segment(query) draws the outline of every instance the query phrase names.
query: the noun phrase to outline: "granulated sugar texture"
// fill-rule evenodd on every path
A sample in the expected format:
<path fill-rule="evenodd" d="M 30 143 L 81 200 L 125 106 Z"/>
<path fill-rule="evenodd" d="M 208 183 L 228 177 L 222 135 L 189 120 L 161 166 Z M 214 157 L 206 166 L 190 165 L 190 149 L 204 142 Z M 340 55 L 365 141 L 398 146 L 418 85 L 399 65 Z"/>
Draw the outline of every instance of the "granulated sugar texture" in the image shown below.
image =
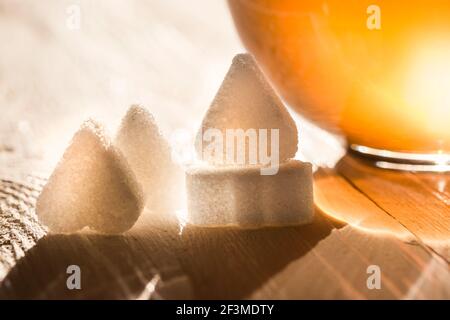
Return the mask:
<path fill-rule="evenodd" d="M 143 192 L 125 158 L 111 143 L 101 126 L 92 119 L 83 124 L 72 140 L 37 200 L 36 210 L 41 222 L 48 226 L 51 231 L 64 233 L 77 231 L 85 227 L 104 233 L 121 233 L 131 228 L 137 220 L 144 206 Z"/>
<path fill-rule="evenodd" d="M 190 222 L 197 225 L 214 226 L 234 225 L 253 228 L 267 226 L 297 225 L 311 222 L 314 214 L 313 201 L 312 171 L 311 164 L 293 160 L 289 160 L 281 165 L 277 174 L 270 176 L 262 176 L 258 168 L 254 166 L 250 167 L 192 168 L 187 171 L 187 187 L 189 191 L 188 205 L 190 216 Z"/>
<path fill-rule="evenodd" d="M 184 174 L 181 168 L 176 164 L 172 160 L 170 147 L 168 143 L 160 132 L 153 117 L 147 110 L 140 106 L 135 105 L 130 107 L 127 113 L 123 119 L 115 140 L 117 146 L 123 153 L 143 188 L 147 209 L 155 213 L 162 214 L 167 214 L 174 213 L 177 208 L 184 207 L 183 199 Z"/>
<path fill-rule="evenodd" d="M 260 227 L 268 225 L 291 225 L 311 222 L 314 217 L 311 164 L 293 160 L 298 148 L 297 128 L 289 113 L 268 83 L 251 55 L 241 54 L 236 56 L 218 92 L 204 118 L 196 139 L 196 151 L 204 162 L 192 166 L 185 175 L 181 167 L 172 161 L 171 148 L 159 130 L 154 118 L 145 108 L 135 105 L 130 107 L 123 119 L 113 145 L 99 124 L 91 120 L 84 123 L 73 139 L 43 190 L 37 202 L 37 213 L 41 221 L 55 232 L 72 232 L 87 227 L 103 233 L 121 233 L 132 227 L 145 207 L 149 211 L 170 222 L 177 211 L 185 207 L 187 193 L 190 223 L 207 226 L 237 225 L 247 227 Z M 211 129 L 218 140 L 214 142 L 214 153 L 205 155 L 205 137 Z"/>
<path fill-rule="evenodd" d="M 232 64 L 215 98 L 206 114 L 196 138 L 196 148 L 198 156 L 203 162 L 190 167 L 186 174 L 189 222 L 197 225 L 208 226 L 221 226 L 232 225 L 251 228 L 269 226 L 298 225 L 312 222 L 314 215 L 312 164 L 293 160 L 298 148 L 297 128 L 293 119 L 265 79 L 252 56 L 247 54 L 241 54 L 234 57 Z M 267 134 L 275 130 L 280 135 Z M 235 134 L 229 135 L 231 129 Z M 257 162 L 255 155 L 259 157 Z"/>
<path fill-rule="evenodd" d="M 297 129 L 294 121 L 287 110 L 266 79 L 253 58 L 250 54 L 239 54 L 234 57 L 230 68 L 204 118 L 196 139 L 196 148 L 198 157 L 209 163 L 217 165 L 225 164 L 238 165 L 249 165 L 249 160 L 248 156 L 245 162 L 239 163 L 236 159 L 232 160 L 224 154 L 219 156 L 204 152 L 208 146 L 205 140 L 208 134 L 208 129 L 215 129 L 220 130 L 224 143 L 227 135 L 226 131 L 238 129 L 250 133 L 249 129 L 257 135 L 255 142 L 260 138 L 260 129 L 266 130 L 277 129 L 279 133 L 279 140 L 275 149 L 280 162 L 294 157 L 297 151 L 298 137 Z M 250 142 L 248 138 L 245 142 L 245 150 L 259 156 L 259 146 L 249 146 Z M 231 150 L 232 146 L 224 144 L 223 153 L 232 151 L 236 153 L 236 150 Z M 269 154 L 272 149 L 270 145 L 271 141 L 269 132 Z"/>

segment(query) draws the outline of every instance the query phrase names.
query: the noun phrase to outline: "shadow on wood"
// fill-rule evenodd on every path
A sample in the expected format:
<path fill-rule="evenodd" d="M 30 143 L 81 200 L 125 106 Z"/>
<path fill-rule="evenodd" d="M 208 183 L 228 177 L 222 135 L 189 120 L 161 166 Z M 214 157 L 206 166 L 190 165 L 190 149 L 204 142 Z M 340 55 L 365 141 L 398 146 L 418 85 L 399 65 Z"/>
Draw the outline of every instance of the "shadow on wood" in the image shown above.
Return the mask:
<path fill-rule="evenodd" d="M 310 225 L 291 227 L 255 229 L 217 228 L 213 229 L 193 227 L 186 227 L 180 234 L 178 226 L 159 226 L 143 221 L 129 232 L 120 236 L 108 236 L 86 233 L 70 235 L 48 235 L 41 239 L 10 271 L 0 286 L 0 298 L 57 299 L 97 298 L 101 299 L 136 298 L 190 298 L 213 299 L 244 298 L 263 285 L 266 281 L 293 261 L 303 256 L 321 240 L 328 236 L 336 225 L 321 214 L 317 214 L 315 222 Z M 68 290 L 66 283 L 69 276 L 66 272 L 68 265 L 78 265 L 81 269 L 81 290 Z"/>

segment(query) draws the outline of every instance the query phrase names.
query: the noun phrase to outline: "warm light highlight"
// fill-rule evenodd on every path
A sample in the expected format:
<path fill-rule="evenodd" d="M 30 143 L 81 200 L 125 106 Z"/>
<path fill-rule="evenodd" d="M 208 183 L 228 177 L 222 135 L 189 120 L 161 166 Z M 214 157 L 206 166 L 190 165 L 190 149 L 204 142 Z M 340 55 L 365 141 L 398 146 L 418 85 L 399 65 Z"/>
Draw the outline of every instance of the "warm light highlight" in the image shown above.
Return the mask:
<path fill-rule="evenodd" d="M 344 133 L 350 143 L 383 150 L 419 153 L 450 153 L 450 99 L 450 2 L 435 0 L 425 1 L 421 0 L 403 1 L 381 0 L 376 2 L 363 0 L 348 0 L 306 1 L 286 0 L 268 1 L 230 0 L 229 4 L 238 30 L 247 49 L 252 52 L 288 103 L 301 114 L 328 130 Z"/>

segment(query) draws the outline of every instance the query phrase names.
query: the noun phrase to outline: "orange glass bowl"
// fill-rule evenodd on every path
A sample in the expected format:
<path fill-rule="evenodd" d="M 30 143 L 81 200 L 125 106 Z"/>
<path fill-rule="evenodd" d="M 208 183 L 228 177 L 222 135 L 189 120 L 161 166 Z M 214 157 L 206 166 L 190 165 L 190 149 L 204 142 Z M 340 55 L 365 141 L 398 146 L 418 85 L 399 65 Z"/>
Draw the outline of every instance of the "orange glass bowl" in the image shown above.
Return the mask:
<path fill-rule="evenodd" d="M 229 5 L 236 27 L 247 50 L 253 54 L 280 94 L 293 109 L 327 130 L 343 134 L 353 148 L 363 153 L 383 156 L 387 158 L 441 166 L 442 172 L 450 169 L 450 2 L 446 0 L 412 0 L 406 1 L 374 0 L 229 0 Z"/>

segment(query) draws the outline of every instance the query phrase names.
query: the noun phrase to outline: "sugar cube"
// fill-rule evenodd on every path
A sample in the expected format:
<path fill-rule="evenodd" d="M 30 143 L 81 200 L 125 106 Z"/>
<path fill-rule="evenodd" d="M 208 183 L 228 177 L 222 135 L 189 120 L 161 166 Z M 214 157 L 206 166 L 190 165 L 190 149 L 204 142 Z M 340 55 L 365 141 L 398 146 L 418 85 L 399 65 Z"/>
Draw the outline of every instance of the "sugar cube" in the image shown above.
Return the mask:
<path fill-rule="evenodd" d="M 66 233 L 76 231 L 88 227 L 102 233 L 114 234 L 124 232 L 133 226 L 140 214 L 144 206 L 142 190 L 126 160 L 119 150 L 114 147 L 104 132 L 102 126 L 93 120 L 86 121 L 74 136 L 69 146 L 44 187 L 37 201 L 36 211 L 40 221 L 49 227 L 50 231 Z"/>
<path fill-rule="evenodd" d="M 146 203 L 146 208 L 155 213 L 170 213 L 175 214 L 176 210 L 184 206 L 182 203 L 183 198 L 182 193 L 182 189 L 184 186 L 184 174 L 180 167 L 172 161 L 171 149 L 169 144 L 160 132 L 152 115 L 144 108 L 137 105 L 132 105 L 129 109 L 123 119 L 115 140 L 117 147 L 123 152 L 143 189 Z"/>
<path fill-rule="evenodd" d="M 188 169 L 186 176 L 189 219 L 190 223 L 205 226 L 220 226 L 231 225 L 245 227 L 278 226 L 310 223 L 313 219 L 314 213 L 312 175 L 312 168 L 311 164 L 295 160 L 289 160 L 280 165 L 277 175 L 261 175 L 258 166 L 244 167 L 230 167 L 196 166 Z"/>
<path fill-rule="evenodd" d="M 279 162 L 281 162 L 294 157 L 297 151 L 298 135 L 295 123 L 287 110 L 266 79 L 253 58 L 250 54 L 239 54 L 234 57 L 231 66 L 204 118 L 200 129 L 197 134 L 196 141 L 196 150 L 199 158 L 211 164 L 218 165 L 239 165 L 262 164 L 259 140 L 265 138 L 261 135 L 266 133 L 268 145 L 269 155 L 275 152 Z M 263 130 L 278 131 L 277 141 L 270 140 L 271 134 Z M 241 150 L 239 142 L 243 146 L 245 154 L 239 159 L 235 155 Z M 211 148 L 211 144 L 216 144 L 219 138 L 221 139 L 219 149 Z M 272 142 L 276 144 L 273 149 L 271 146 Z M 254 160 L 250 157 L 253 152 Z M 216 136 L 217 131 L 221 136 Z M 239 131 L 242 137 L 238 137 Z"/>

